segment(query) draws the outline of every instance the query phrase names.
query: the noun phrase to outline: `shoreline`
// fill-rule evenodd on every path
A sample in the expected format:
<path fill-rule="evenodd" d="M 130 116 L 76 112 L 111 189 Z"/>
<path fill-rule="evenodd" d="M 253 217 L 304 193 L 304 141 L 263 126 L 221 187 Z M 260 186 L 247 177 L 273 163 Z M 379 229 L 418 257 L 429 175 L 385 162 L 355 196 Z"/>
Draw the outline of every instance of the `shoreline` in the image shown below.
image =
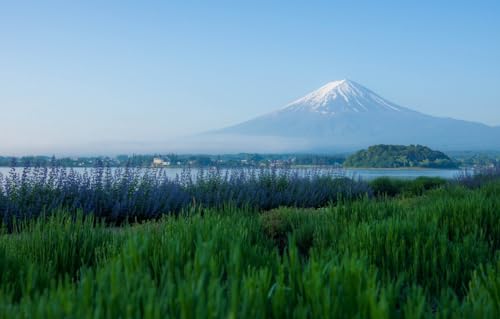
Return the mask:
<path fill-rule="evenodd" d="M 344 167 L 341 169 L 352 170 L 372 170 L 403 171 L 409 171 L 430 170 L 447 170 L 452 171 L 470 169 L 472 168 L 464 168 L 460 167 L 456 168 L 434 168 L 414 167 L 410 167 L 392 168 L 388 168 L 368 167 Z"/>

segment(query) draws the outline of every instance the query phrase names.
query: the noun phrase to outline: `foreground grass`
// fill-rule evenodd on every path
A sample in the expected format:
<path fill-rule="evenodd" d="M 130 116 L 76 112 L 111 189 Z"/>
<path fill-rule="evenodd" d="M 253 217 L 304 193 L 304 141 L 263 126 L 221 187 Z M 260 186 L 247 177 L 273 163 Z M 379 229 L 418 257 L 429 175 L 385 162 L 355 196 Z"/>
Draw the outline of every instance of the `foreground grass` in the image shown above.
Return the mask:
<path fill-rule="evenodd" d="M 14 231 L 0 235 L 0 318 L 248 318 L 353 318 L 467 318 L 500 318 L 500 182 L 495 182 L 474 190 L 453 186 L 426 192 L 423 196 L 356 200 L 344 202 L 320 209 L 281 208 L 262 213 L 228 207 L 217 210 L 193 210 L 180 217 L 166 217 L 159 221 L 116 228 L 107 227 L 90 217 L 71 217 L 61 211 L 46 219 L 40 219 L 16 225 Z"/>

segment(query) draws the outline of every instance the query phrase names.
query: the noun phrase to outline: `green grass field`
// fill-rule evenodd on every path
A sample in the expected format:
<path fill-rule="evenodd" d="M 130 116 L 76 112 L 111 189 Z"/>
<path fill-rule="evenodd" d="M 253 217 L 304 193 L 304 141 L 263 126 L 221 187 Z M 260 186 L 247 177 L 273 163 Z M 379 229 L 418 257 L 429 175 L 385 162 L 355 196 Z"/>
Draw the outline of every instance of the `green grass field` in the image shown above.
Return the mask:
<path fill-rule="evenodd" d="M 18 224 L 13 232 L 3 231 L 0 237 L 0 318 L 319 318 L 500 318 L 500 182 L 494 182 L 473 190 L 451 185 L 423 192 L 421 196 L 400 194 L 394 198 L 382 197 L 343 202 L 319 209 L 281 208 L 264 212 L 247 211 L 230 207 L 220 210 L 192 209 L 177 217 L 165 217 L 158 221 L 119 227 L 108 227 L 90 217 L 72 217 L 60 211 L 47 218 Z"/>

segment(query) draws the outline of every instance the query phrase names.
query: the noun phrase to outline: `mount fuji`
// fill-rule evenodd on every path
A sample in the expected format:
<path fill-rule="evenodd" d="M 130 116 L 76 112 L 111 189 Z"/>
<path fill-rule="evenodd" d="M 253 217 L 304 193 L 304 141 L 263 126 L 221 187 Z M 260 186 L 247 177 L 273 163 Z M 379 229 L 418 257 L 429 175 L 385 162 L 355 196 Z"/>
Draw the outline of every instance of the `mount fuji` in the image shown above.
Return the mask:
<path fill-rule="evenodd" d="M 344 151 L 353 150 L 375 144 L 421 144 L 445 150 L 483 150 L 500 149 L 500 127 L 494 127 L 474 122 L 430 116 L 398 105 L 385 99 L 367 88 L 351 80 L 340 80 L 331 82 L 280 109 L 239 124 L 210 132 L 207 136 L 215 137 L 219 144 L 225 141 L 232 145 L 239 145 L 242 151 Z"/>

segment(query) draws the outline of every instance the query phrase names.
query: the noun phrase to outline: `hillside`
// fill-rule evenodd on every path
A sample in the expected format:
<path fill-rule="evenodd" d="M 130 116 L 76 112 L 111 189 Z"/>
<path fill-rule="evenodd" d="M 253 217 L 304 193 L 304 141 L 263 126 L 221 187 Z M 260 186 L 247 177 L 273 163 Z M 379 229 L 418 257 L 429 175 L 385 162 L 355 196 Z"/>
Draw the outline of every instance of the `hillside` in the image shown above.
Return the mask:
<path fill-rule="evenodd" d="M 385 168 L 400 168 L 409 167 L 432 168 L 457 168 L 457 164 L 442 152 L 433 150 L 425 146 L 419 145 L 411 145 L 407 146 L 401 145 L 381 145 L 370 146 L 368 149 L 359 151 L 348 157 L 344 163 L 344 167 L 362 167 Z"/>

